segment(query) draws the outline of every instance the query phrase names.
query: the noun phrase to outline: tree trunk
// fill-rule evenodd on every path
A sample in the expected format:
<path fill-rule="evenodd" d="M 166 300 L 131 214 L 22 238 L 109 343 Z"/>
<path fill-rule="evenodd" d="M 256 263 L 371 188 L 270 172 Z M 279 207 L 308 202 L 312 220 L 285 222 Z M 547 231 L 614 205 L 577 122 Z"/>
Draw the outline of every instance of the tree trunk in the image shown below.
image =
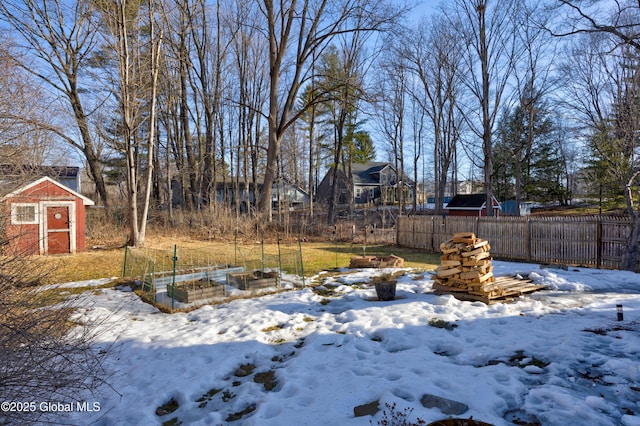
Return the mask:
<path fill-rule="evenodd" d="M 277 159 L 280 151 L 281 137 L 273 127 L 275 127 L 275 121 L 272 121 L 271 114 L 269 115 L 269 142 L 267 152 L 267 157 L 265 171 L 265 175 L 263 184 L 263 188 L 259 204 L 259 210 L 264 213 L 267 213 L 269 222 L 271 222 L 273 218 L 272 206 L 273 186 L 277 173 Z"/>
<path fill-rule="evenodd" d="M 93 141 L 89 129 L 86 116 L 80 99 L 75 84 L 72 84 L 71 90 L 68 94 L 74 114 L 75 119 L 83 142 L 82 151 L 86 159 L 89 170 L 89 174 L 93 181 L 97 192 L 104 207 L 108 211 L 110 206 L 107 192 L 100 164 L 100 159 L 93 144 Z"/>
<path fill-rule="evenodd" d="M 143 246 L 145 241 L 147 218 L 149 212 L 150 198 L 152 190 L 153 176 L 153 161 L 151 161 L 155 154 L 156 116 L 157 93 L 161 40 L 161 36 L 156 41 L 155 27 L 154 23 L 152 5 L 150 5 L 149 16 L 150 19 L 149 24 L 150 37 L 152 46 L 151 51 L 151 58 L 150 69 L 151 73 L 150 104 L 148 122 L 147 154 L 149 159 L 145 187 L 145 195 L 142 214 L 136 244 L 138 246 Z"/>
<path fill-rule="evenodd" d="M 486 197 L 486 215 L 490 217 L 494 215 L 492 201 L 493 197 L 492 186 L 493 159 L 492 152 L 492 138 L 491 117 L 489 107 L 490 86 L 489 75 L 489 57 L 486 33 L 486 23 L 485 18 L 486 2 L 477 8 L 479 23 L 479 49 L 481 65 L 482 83 L 482 94 L 481 103 L 482 115 L 484 168 L 484 189 Z"/>

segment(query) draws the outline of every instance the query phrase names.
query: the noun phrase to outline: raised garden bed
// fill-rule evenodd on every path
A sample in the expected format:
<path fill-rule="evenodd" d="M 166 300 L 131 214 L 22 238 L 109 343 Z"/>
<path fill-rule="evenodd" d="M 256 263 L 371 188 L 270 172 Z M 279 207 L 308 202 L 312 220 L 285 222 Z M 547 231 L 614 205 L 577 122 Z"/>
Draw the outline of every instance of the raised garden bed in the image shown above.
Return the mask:
<path fill-rule="evenodd" d="M 254 290 L 269 287 L 276 287 L 279 283 L 279 273 L 274 271 L 267 272 L 256 270 L 254 271 L 232 272 L 227 274 L 227 281 L 229 285 L 241 290 Z"/>
<path fill-rule="evenodd" d="M 194 281 L 186 283 L 182 283 L 180 286 L 176 286 L 173 290 L 173 295 L 176 300 L 183 303 L 190 303 L 199 300 L 204 300 L 219 297 L 224 297 L 226 294 L 224 285 L 222 284 L 203 279 L 202 280 Z M 171 292 L 172 288 L 168 288 L 169 292 Z"/>
<path fill-rule="evenodd" d="M 151 288 L 155 288 L 155 292 L 163 292 L 167 290 L 175 283 L 176 287 L 182 287 L 192 282 L 197 282 L 200 280 L 214 281 L 220 283 L 225 283 L 227 273 L 232 272 L 239 272 L 244 270 L 244 267 L 233 266 L 229 266 L 224 268 L 215 267 L 207 268 L 203 270 L 186 272 L 187 271 L 181 271 L 178 273 L 172 274 L 169 272 L 165 272 L 160 275 L 153 277 L 153 281 L 146 284 Z"/>

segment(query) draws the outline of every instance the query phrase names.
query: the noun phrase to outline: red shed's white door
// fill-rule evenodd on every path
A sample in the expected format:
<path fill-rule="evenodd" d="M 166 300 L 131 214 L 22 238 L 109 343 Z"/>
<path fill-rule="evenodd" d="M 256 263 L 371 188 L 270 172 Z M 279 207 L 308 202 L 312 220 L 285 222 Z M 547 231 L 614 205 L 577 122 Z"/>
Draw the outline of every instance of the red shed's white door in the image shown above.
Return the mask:
<path fill-rule="evenodd" d="M 46 228 L 47 254 L 63 254 L 71 252 L 71 226 L 69 208 L 66 206 L 46 206 Z"/>

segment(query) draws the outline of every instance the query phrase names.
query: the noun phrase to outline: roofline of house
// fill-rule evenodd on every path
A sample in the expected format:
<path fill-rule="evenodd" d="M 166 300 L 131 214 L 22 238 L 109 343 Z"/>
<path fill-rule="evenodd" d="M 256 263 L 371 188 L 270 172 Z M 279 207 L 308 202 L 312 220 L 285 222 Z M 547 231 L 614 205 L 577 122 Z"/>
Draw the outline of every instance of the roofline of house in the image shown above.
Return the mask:
<path fill-rule="evenodd" d="M 47 181 L 70 193 L 75 196 L 83 200 L 83 205 L 88 206 L 94 206 L 95 202 L 87 197 L 79 193 L 64 185 L 49 177 L 45 176 L 24 186 L 21 187 L 14 190 L 0 198 L 0 201 L 4 201 L 8 198 L 16 196 L 25 191 L 46 181 Z"/>
<path fill-rule="evenodd" d="M 455 207 L 457 206 L 449 207 L 447 205 L 444 209 L 466 210 L 481 210 L 485 208 L 486 208 L 486 201 L 482 206 L 478 207 Z M 499 205 L 493 205 L 493 208 L 496 209 L 501 209 L 501 206 Z"/>

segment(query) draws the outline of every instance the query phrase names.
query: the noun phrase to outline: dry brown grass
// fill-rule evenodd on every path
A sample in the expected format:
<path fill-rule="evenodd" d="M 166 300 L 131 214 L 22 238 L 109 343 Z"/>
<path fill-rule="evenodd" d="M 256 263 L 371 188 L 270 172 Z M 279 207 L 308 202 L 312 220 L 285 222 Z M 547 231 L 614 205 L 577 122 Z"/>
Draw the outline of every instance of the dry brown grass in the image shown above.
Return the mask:
<path fill-rule="evenodd" d="M 394 254 L 404 258 L 406 266 L 426 270 L 435 268 L 439 261 L 437 254 L 430 254 L 419 250 L 402 248 L 395 246 L 364 246 L 347 243 L 319 242 L 301 242 L 302 255 L 305 275 L 309 276 L 323 270 L 332 269 L 336 267 L 347 267 L 352 256 L 363 255 L 363 247 L 367 254 L 383 255 Z M 42 257 L 36 260 L 51 267 L 51 272 L 44 278 L 43 283 L 59 283 L 109 277 L 121 277 L 124 258 L 124 248 L 112 248 L 110 249 L 93 249 L 73 255 L 69 255 Z M 171 251 L 175 244 L 179 248 L 187 248 L 204 252 L 215 252 L 217 256 L 228 259 L 234 259 L 234 242 L 205 242 L 182 237 L 178 238 L 163 236 L 153 236 L 148 238 L 146 247 Z M 275 255 L 279 251 L 276 243 L 265 243 L 264 250 L 266 255 Z M 261 250 L 260 246 L 256 245 L 253 250 Z M 297 247 L 293 245 L 291 249 Z"/>
<path fill-rule="evenodd" d="M 371 236 L 368 245 L 364 244 L 363 238 L 353 235 L 338 242 L 328 240 L 306 226 L 303 218 L 294 226 L 292 220 L 277 220 L 271 223 L 262 218 L 251 220 L 224 210 L 212 211 L 208 210 L 187 215 L 177 211 L 170 224 L 165 214 L 157 214 L 149 224 L 145 241 L 146 248 L 170 251 L 176 246 L 184 252 L 197 253 L 230 263 L 240 260 L 236 247 L 240 247 L 243 253 L 262 252 L 267 256 L 276 256 L 280 250 L 290 256 L 301 248 L 305 275 L 310 276 L 322 270 L 348 266 L 351 256 L 362 255 L 365 247 L 366 254 L 384 255 L 395 254 L 404 258 L 406 266 L 424 269 L 434 269 L 439 262 L 437 255 L 428 254 L 418 250 L 406 249 L 390 245 L 373 245 Z M 71 255 L 41 257 L 35 256 L 29 260 L 40 264 L 42 268 L 51 271 L 41 281 L 48 284 L 121 276 L 125 253 L 125 245 L 128 238 L 128 228 L 121 219 L 117 221 L 99 216 L 104 212 L 92 213 L 86 251 Z M 299 243 L 298 238 L 302 233 L 304 242 Z M 331 240 L 338 239 L 329 234 Z M 298 228 L 297 234 L 291 231 Z"/>

